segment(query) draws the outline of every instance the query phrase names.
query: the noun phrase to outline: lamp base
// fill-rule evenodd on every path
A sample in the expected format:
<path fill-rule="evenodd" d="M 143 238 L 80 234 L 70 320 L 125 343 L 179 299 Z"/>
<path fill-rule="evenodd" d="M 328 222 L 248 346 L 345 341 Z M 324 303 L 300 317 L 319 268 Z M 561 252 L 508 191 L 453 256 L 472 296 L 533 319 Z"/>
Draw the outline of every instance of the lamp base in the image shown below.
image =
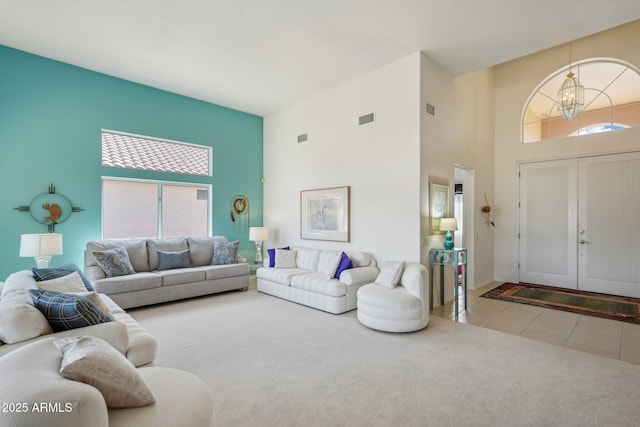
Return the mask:
<path fill-rule="evenodd" d="M 444 245 L 445 249 L 449 250 L 453 249 L 454 245 L 454 243 L 452 239 L 453 235 L 452 237 L 451 231 L 447 231 L 446 238 L 445 236 L 445 241 Z"/>
<path fill-rule="evenodd" d="M 261 247 L 262 249 L 262 241 L 257 241 L 255 242 L 256 246 L 256 255 L 254 263 L 257 264 L 262 264 L 263 262 L 262 253 Z"/>
<path fill-rule="evenodd" d="M 48 255 L 44 255 L 42 256 L 38 256 L 34 257 L 34 258 L 36 262 L 37 268 L 47 268 L 49 265 L 52 256 Z"/>

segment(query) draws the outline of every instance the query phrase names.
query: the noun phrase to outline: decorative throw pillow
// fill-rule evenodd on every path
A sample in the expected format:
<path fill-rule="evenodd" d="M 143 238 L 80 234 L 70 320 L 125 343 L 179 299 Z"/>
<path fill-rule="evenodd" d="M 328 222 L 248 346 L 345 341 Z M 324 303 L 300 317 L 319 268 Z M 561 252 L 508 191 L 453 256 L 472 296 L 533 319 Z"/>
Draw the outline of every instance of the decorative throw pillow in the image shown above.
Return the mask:
<path fill-rule="evenodd" d="M 341 260 L 341 253 L 333 251 L 322 251 L 320 254 L 318 264 L 318 272 L 331 279 L 335 276 L 338 266 Z"/>
<path fill-rule="evenodd" d="M 44 281 L 36 282 L 38 289 L 61 292 L 83 292 L 87 290 L 80 276 L 76 271 L 71 273 L 57 278 Z"/>
<path fill-rule="evenodd" d="M 76 264 L 70 263 L 59 267 L 39 268 L 32 268 L 32 274 L 36 281 L 46 281 L 67 275 L 77 271 L 85 286 L 88 291 L 93 291 L 94 289 L 90 282 Z"/>
<path fill-rule="evenodd" d="M 341 257 L 340 264 L 339 264 L 335 274 L 335 278 L 339 279 L 342 272 L 345 270 L 353 268 L 353 264 L 351 259 L 349 257 L 345 252 L 342 252 Z"/>
<path fill-rule="evenodd" d="M 269 267 L 275 267 L 275 254 L 276 248 L 269 248 L 267 250 L 269 258 Z M 280 248 L 278 249 L 285 250 L 290 250 L 290 247 L 288 246 L 286 247 Z"/>
<path fill-rule="evenodd" d="M 404 262 L 385 262 L 382 267 L 375 281 L 376 284 L 384 286 L 390 288 L 395 288 L 398 284 L 401 278 L 404 268 Z"/>
<path fill-rule="evenodd" d="M 190 257 L 192 266 L 201 266 L 210 265 L 213 255 L 213 249 L 215 241 L 228 242 L 225 236 L 210 236 L 208 237 L 187 237 L 187 244 L 190 251 Z"/>
<path fill-rule="evenodd" d="M 80 337 L 54 338 L 54 343 L 63 355 L 60 372 L 63 377 L 88 384 L 98 389 L 104 397 L 107 407 L 112 408 L 122 408 L 146 406 L 155 403 L 155 398 L 148 385 L 131 362 L 124 356 L 104 340 L 96 337 L 84 336 Z"/>
<path fill-rule="evenodd" d="M 275 252 L 275 268 L 296 268 L 296 258 L 297 252 L 296 250 L 276 249 Z"/>
<path fill-rule="evenodd" d="M 80 295 L 85 297 L 88 299 L 103 313 L 112 321 L 116 321 L 112 313 L 100 296 L 99 294 L 94 291 L 89 292 L 85 291 L 80 293 L 75 293 L 75 295 Z"/>
<path fill-rule="evenodd" d="M 158 259 L 158 270 L 166 270 L 180 268 L 188 268 L 192 267 L 190 257 L 190 251 L 189 249 L 177 252 L 171 252 L 157 251 Z"/>
<path fill-rule="evenodd" d="M 214 248 L 213 257 L 211 261 L 211 265 L 218 265 L 235 264 L 236 262 L 237 250 L 239 245 L 239 241 L 235 241 L 231 242 L 214 242 Z"/>
<path fill-rule="evenodd" d="M 114 277 L 132 274 L 136 273 L 135 272 L 129 259 L 126 249 L 122 247 L 118 247 L 109 250 L 93 252 L 96 262 L 102 269 L 105 273 L 106 277 Z"/>
<path fill-rule="evenodd" d="M 90 300 L 86 297 L 79 295 L 50 291 L 30 289 L 29 291 L 35 307 L 38 308 L 47 319 L 54 332 L 63 331 L 102 323 L 111 322 L 110 316 L 104 313 Z"/>

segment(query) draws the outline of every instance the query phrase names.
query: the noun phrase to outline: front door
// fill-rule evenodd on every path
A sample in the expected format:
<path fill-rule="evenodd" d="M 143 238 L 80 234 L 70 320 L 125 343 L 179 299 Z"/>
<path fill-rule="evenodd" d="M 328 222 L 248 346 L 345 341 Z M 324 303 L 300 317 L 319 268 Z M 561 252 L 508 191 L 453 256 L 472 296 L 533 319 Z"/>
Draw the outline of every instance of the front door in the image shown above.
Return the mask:
<path fill-rule="evenodd" d="M 626 154 L 524 164 L 520 168 L 520 281 L 611 294 L 640 297 L 640 153 Z"/>
<path fill-rule="evenodd" d="M 540 284 L 573 289 L 577 289 L 577 263 L 576 232 L 577 210 L 577 161 L 574 159 L 526 164 L 520 165 L 520 255 L 519 268 L 521 282 Z"/>
<path fill-rule="evenodd" d="M 640 297 L 640 152 L 622 155 L 593 157 L 580 159 L 579 170 L 578 261 L 578 287 L 583 290 L 634 297 Z"/>

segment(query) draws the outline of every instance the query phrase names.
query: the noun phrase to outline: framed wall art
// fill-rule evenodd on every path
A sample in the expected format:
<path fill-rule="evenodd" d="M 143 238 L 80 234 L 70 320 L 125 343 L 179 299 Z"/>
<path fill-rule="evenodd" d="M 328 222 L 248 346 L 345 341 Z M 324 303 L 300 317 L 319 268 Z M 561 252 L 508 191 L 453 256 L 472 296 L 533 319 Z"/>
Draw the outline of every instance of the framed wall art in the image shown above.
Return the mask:
<path fill-rule="evenodd" d="M 301 231 L 300 235 L 301 239 L 322 240 L 346 242 L 350 242 L 350 186 L 312 190 L 305 190 L 300 192 L 300 227 Z"/>
<path fill-rule="evenodd" d="M 431 230 L 430 234 L 444 234 L 444 232 L 440 230 L 440 219 L 448 217 L 449 205 L 449 188 L 447 185 L 443 185 L 430 182 L 429 187 L 430 192 L 429 194 L 430 204 L 429 208 Z"/>

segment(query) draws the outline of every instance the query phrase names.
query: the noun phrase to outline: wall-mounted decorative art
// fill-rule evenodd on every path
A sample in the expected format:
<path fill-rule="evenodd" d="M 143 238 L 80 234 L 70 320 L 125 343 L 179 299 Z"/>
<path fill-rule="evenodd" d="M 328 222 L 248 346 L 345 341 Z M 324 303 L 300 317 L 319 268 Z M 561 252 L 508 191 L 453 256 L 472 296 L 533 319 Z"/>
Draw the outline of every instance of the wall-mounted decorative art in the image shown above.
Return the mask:
<path fill-rule="evenodd" d="M 230 213 L 231 220 L 234 224 L 234 231 L 248 231 L 250 226 L 249 220 L 250 216 L 249 201 L 247 197 L 243 195 L 237 195 L 232 198 Z"/>
<path fill-rule="evenodd" d="M 449 207 L 449 189 L 448 185 L 443 185 L 432 182 L 429 183 L 430 207 L 429 211 L 430 215 L 430 225 L 431 227 L 430 234 L 444 234 L 444 232 L 439 229 L 441 219 L 448 217 Z"/>
<path fill-rule="evenodd" d="M 29 212 L 34 219 L 39 222 L 48 226 L 48 232 L 53 233 L 56 225 L 65 221 L 70 217 L 71 213 L 85 210 L 78 207 L 73 207 L 71 203 L 65 196 L 55 193 L 55 187 L 52 183 L 48 188 L 48 192 L 35 196 L 28 206 L 20 206 L 13 209 L 23 212 Z"/>
<path fill-rule="evenodd" d="M 301 232 L 300 237 L 304 239 L 338 241 L 345 242 L 350 242 L 350 186 L 312 190 L 305 190 L 300 192 L 301 214 Z"/>

